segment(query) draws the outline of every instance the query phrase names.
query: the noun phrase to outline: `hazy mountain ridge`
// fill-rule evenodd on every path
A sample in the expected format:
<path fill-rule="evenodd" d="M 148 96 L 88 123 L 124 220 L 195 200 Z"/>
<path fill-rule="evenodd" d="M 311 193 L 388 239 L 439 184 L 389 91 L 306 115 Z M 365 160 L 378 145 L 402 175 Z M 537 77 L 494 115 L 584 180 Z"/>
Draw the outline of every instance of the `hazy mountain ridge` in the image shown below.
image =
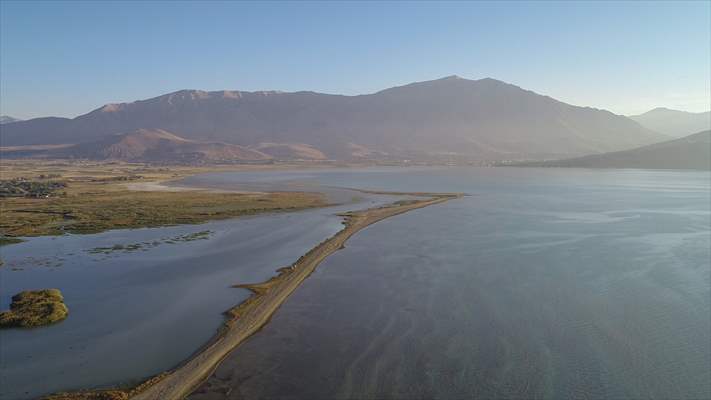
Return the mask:
<path fill-rule="evenodd" d="M 369 157 L 439 159 L 455 158 L 481 160 L 558 158 L 627 149 L 664 140 L 664 136 L 643 127 L 628 118 L 602 110 L 573 106 L 494 79 L 468 80 L 456 76 L 431 81 L 419 82 L 383 90 L 372 94 L 349 96 L 303 92 L 262 91 L 258 92 L 185 90 L 131 103 L 109 104 L 74 119 L 44 118 L 15 123 L 1 129 L 4 146 L 88 142 L 104 136 L 144 129 L 161 129 L 191 140 L 224 142 L 248 147 L 266 143 L 297 143 L 312 147 L 331 159 L 365 158 Z"/>
<path fill-rule="evenodd" d="M 23 121 L 20 119 L 5 115 L 0 115 L 0 124 L 5 124 L 9 123 Z"/>
<path fill-rule="evenodd" d="M 683 137 L 690 134 L 711 129 L 711 111 L 696 113 L 682 111 L 659 107 L 642 114 L 630 116 L 629 117 L 645 127 L 660 133 L 668 135 L 672 137 Z"/>
<path fill-rule="evenodd" d="M 570 159 L 519 164 L 523 166 L 566 167 L 597 168 L 631 168 L 654 169 L 690 169 L 711 170 L 711 131 L 706 130 L 686 137 L 629 150 L 581 157 Z"/>

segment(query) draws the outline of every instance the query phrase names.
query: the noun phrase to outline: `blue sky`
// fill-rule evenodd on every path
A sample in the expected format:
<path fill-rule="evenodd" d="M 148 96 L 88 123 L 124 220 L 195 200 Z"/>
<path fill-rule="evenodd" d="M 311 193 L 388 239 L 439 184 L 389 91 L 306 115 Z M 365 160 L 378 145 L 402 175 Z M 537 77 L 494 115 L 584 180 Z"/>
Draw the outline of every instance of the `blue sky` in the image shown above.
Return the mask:
<path fill-rule="evenodd" d="M 462 2 L 449 3 L 301 2 L 58 2 L 1 1 L 0 6 L 0 113 L 25 118 L 50 115 L 75 117 L 107 103 L 149 98 L 180 89 L 231 90 L 307 90 L 345 94 L 370 93 L 392 86 L 456 74 L 471 79 L 492 77 L 577 105 L 605 108 L 620 114 L 640 113 L 659 105 L 696 112 L 711 109 L 711 2 L 510 2 L 506 3 Z"/>

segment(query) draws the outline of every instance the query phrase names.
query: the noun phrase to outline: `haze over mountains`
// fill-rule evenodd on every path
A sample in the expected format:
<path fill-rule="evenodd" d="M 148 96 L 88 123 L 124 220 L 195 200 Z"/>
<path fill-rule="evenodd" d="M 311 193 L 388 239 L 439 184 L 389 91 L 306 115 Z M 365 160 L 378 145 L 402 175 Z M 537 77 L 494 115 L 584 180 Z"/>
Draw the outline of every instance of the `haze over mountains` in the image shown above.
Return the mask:
<path fill-rule="evenodd" d="M 567 167 L 596 168 L 631 168 L 654 169 L 694 169 L 707 170 L 711 169 L 711 131 L 708 130 L 681 138 L 645 146 L 630 150 L 593 155 L 570 159 L 520 164 L 524 166 Z"/>
<path fill-rule="evenodd" d="M 673 137 L 683 137 L 695 133 L 711 129 L 711 111 L 697 113 L 693 113 L 665 108 L 660 107 L 639 115 L 635 115 L 629 117 L 644 126 L 657 132 Z"/>
<path fill-rule="evenodd" d="M 0 115 L 0 125 L 8 123 L 21 121 L 21 120 L 10 116 L 4 115 Z"/>
<path fill-rule="evenodd" d="M 50 117 L 6 124 L 1 129 L 2 146 L 89 143 L 111 135 L 131 133 L 139 129 L 166 131 L 183 139 L 199 142 L 221 142 L 260 149 L 266 154 L 279 150 L 279 157 L 292 158 L 301 157 L 341 159 L 367 158 L 485 160 L 559 158 L 627 149 L 664 140 L 664 136 L 652 131 L 625 117 L 602 110 L 573 106 L 494 79 L 468 80 L 454 76 L 387 89 L 373 94 L 349 96 L 304 92 L 289 93 L 270 91 L 258 92 L 185 90 L 133 103 L 110 104 L 73 119 Z"/>

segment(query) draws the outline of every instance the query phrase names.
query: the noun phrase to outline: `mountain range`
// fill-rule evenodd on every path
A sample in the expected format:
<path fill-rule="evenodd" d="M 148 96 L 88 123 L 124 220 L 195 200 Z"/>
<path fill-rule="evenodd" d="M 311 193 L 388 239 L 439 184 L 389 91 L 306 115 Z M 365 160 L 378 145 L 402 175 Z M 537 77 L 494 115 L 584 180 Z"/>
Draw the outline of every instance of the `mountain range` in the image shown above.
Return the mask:
<path fill-rule="evenodd" d="M 681 138 L 645 146 L 630 150 L 593 155 L 570 159 L 519 164 L 523 166 L 562 167 L 601 168 L 631 168 L 654 169 L 690 169 L 711 170 L 711 131 L 707 130 Z"/>
<path fill-rule="evenodd" d="M 238 145 L 243 150 L 256 151 L 273 158 L 352 159 L 494 160 L 541 159 L 561 158 L 628 149 L 669 139 L 628 118 L 608 111 L 570 105 L 495 79 L 470 80 L 452 76 L 436 80 L 414 83 L 364 95 L 349 96 L 307 92 L 261 91 L 257 92 L 184 90 L 149 99 L 129 103 L 109 104 L 73 119 L 50 117 L 10 123 L 0 127 L 2 146 L 85 144 L 90 148 L 109 145 L 119 135 L 131 135 L 142 129 L 176 136 L 164 143 L 186 140 L 194 146 Z M 77 157 L 87 154 L 105 154 L 112 157 L 124 154 L 108 150 L 85 153 L 87 147 L 69 146 Z M 188 147 L 182 145 L 170 151 L 185 152 Z M 153 156 L 161 152 L 149 151 L 141 157 Z"/>
<path fill-rule="evenodd" d="M 711 111 L 697 113 L 693 113 L 665 108 L 660 107 L 639 115 L 630 116 L 629 118 L 654 131 L 676 138 L 683 137 L 693 133 L 711 129 Z"/>

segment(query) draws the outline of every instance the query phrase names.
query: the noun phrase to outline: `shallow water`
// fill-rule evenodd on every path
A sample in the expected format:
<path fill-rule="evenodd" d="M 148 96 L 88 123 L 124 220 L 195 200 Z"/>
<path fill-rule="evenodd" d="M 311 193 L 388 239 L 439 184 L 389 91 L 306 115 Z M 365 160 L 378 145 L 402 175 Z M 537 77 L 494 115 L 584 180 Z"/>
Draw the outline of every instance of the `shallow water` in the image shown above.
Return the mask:
<path fill-rule="evenodd" d="M 711 398 L 711 202 L 709 173 L 676 171 L 439 168 L 435 169 L 373 169 L 362 171 L 302 172 L 322 184 L 404 191 L 464 191 L 472 196 L 400 215 L 366 228 L 348 242 L 345 249 L 328 258 L 280 309 L 269 325 L 231 354 L 193 398 L 245 398 L 330 398 L 631 398 L 686 399 Z"/>
<path fill-rule="evenodd" d="M 351 239 L 345 249 L 329 257 L 277 313 L 269 325 L 232 354 L 209 381 L 213 398 L 229 392 L 231 398 L 467 398 L 596 397 L 711 398 L 711 249 L 710 173 L 670 171 L 442 168 L 373 168 L 356 170 L 320 170 L 211 174 L 190 178 L 184 185 L 260 190 L 302 190 L 324 186 L 403 191 L 462 191 L 472 196 L 400 215 L 366 228 Z M 247 297 L 247 291 L 229 287 L 234 283 L 262 281 L 341 228 L 336 212 L 381 204 L 393 198 L 326 188 L 331 200 L 350 201 L 355 197 L 368 198 L 355 205 L 168 228 L 113 231 L 100 234 L 31 239 L 26 243 L 0 248 L 5 265 L 0 270 L 0 306 L 7 307 L 11 294 L 28 288 L 59 287 L 65 295 L 71 317 L 56 325 L 34 330 L 0 330 L 0 399 L 33 398 L 52 391 L 130 383 L 178 364 L 210 338 L 224 319 L 220 313 Z M 135 251 L 87 252 L 93 248 L 148 243 Z M 208 240 L 181 241 L 174 238 L 210 230 Z"/>
<path fill-rule="evenodd" d="M 69 318 L 57 324 L 33 329 L 0 329 L 0 399 L 27 399 L 62 390 L 80 389 L 137 383 L 142 379 L 171 368 L 187 358 L 211 338 L 224 320 L 222 313 L 250 296 L 248 290 L 232 288 L 232 284 L 258 282 L 273 276 L 277 268 L 291 264 L 315 245 L 342 229 L 341 218 L 334 214 L 343 211 L 370 207 L 393 201 L 394 196 L 359 195 L 359 202 L 307 211 L 251 217 L 185 226 L 111 231 L 98 234 L 32 238 L 23 243 L 0 247 L 0 255 L 5 263 L 0 269 L 0 308 L 7 309 L 12 295 L 23 290 L 43 288 L 60 288 L 70 311 Z M 190 234 L 203 233 L 190 240 Z M 112 249 L 114 245 L 123 245 L 121 249 Z"/>

